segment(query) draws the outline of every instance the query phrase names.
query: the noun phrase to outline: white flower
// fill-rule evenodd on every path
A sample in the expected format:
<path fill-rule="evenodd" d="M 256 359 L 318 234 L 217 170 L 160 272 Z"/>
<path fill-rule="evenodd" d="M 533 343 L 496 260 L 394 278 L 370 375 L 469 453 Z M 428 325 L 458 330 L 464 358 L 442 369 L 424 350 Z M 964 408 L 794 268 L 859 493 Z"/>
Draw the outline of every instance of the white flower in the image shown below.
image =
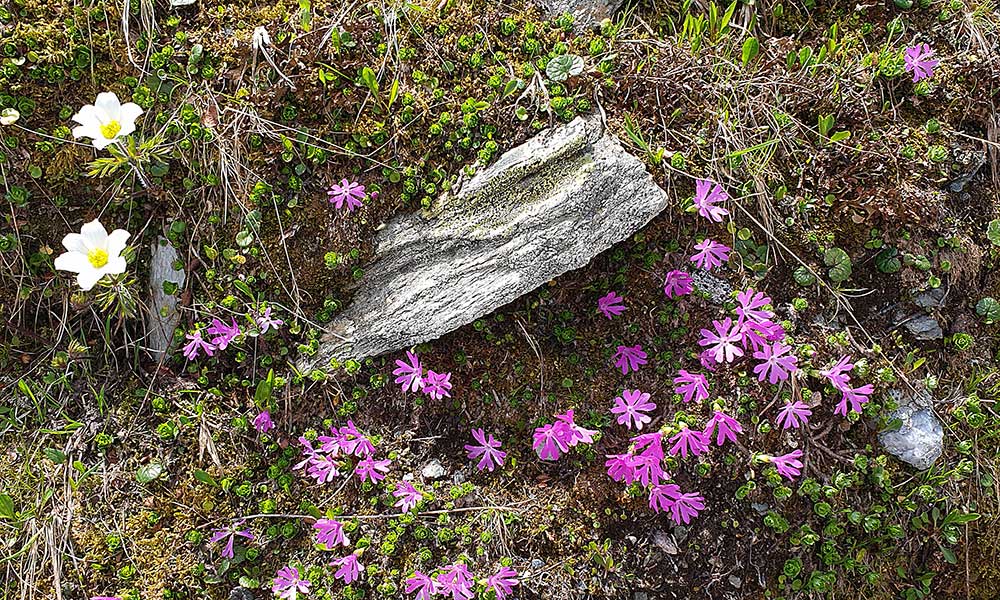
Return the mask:
<path fill-rule="evenodd" d="M 15 123 L 20 117 L 20 113 L 16 109 L 12 108 L 6 108 L 0 111 L 0 125 L 11 125 Z"/>
<path fill-rule="evenodd" d="M 84 106 L 72 119 L 81 125 L 71 130 L 75 138 L 88 137 L 93 140 L 93 145 L 99 150 L 136 131 L 135 121 L 144 112 L 137 104 L 129 103 L 122 105 L 116 95 L 108 91 L 98 94 L 95 104 Z"/>
<path fill-rule="evenodd" d="M 77 273 L 77 281 L 81 289 L 85 291 L 89 290 L 106 274 L 120 274 L 126 272 L 126 260 L 121 254 L 131 233 L 121 229 L 116 229 L 109 235 L 104 227 L 97 219 L 83 225 L 80 234 L 74 233 L 67 234 L 61 243 L 68 251 L 56 258 L 54 264 L 56 269 Z"/>

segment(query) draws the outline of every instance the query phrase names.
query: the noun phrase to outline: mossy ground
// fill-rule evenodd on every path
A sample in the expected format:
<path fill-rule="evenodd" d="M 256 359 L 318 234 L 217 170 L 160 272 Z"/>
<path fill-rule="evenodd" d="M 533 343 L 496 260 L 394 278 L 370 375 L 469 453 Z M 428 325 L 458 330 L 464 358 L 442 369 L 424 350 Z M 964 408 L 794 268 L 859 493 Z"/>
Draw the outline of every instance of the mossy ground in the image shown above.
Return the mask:
<path fill-rule="evenodd" d="M 1000 292 L 996 247 L 986 235 L 998 205 L 996 104 L 1000 87 L 997 5 L 988 1 L 923 2 L 905 9 L 892 4 L 739 2 L 725 24 L 726 6 L 672 2 L 630 2 L 616 22 L 580 35 L 524 2 L 373 3 L 205 1 L 176 11 L 133 0 L 124 32 L 120 3 L 16 0 L 0 11 L 0 105 L 20 110 L 20 122 L 2 129 L 5 217 L 0 234 L 0 370 L 0 510 L 0 598 L 76 598 L 116 593 L 128 598 L 225 598 L 240 583 L 262 598 L 276 569 L 291 562 L 309 574 L 315 598 L 400 597 L 401 582 L 412 570 L 465 559 L 478 575 L 507 560 L 522 572 L 524 597 L 736 597 L 995 598 L 998 503 L 996 330 L 974 311 L 979 299 Z M 419 350 L 425 364 L 453 373 L 453 400 L 425 401 L 402 395 L 391 382 L 392 355 L 341 366 L 329 374 L 295 372 L 294 357 L 313 351 L 321 331 L 362 279 L 375 230 L 393 215 L 429 206 L 475 163 L 487 164 L 540 129 L 597 109 L 677 203 L 637 234 L 586 266 Z M 604 474 L 603 457 L 627 443 L 606 409 L 625 384 L 653 393 L 662 420 L 705 412 L 672 399 L 672 374 L 692 362 L 698 330 L 723 310 L 700 297 L 671 302 L 662 296 L 662 274 L 685 263 L 697 234 L 732 240 L 737 253 L 724 275 L 737 289 L 750 284 L 771 294 L 808 373 L 791 392 L 758 386 L 746 366 L 714 375 L 711 387 L 748 429 L 740 447 L 672 468 L 678 482 L 705 495 L 708 510 L 687 528 L 677 528 Z M 149 246 L 162 234 L 179 249 L 188 278 L 178 336 L 217 315 L 241 315 L 265 301 L 288 323 L 282 332 L 244 339 L 216 358 L 187 363 L 177 352 L 159 365 L 141 349 Z M 145 184 L 127 166 L 104 176 L 88 176 L 93 150 L 69 143 L 72 114 L 106 89 L 145 108 L 138 136 L 162 138 L 156 156 L 140 166 Z M 395 464 L 386 485 L 318 486 L 289 469 L 299 456 L 296 439 L 350 418 L 375 437 Z M 947 433 L 945 453 L 933 469 L 918 474 L 883 453 L 874 436 L 887 423 L 888 389 L 909 384 L 930 386 Z M 98 215 L 105 224 L 133 232 L 130 277 L 85 295 L 51 267 L 63 235 Z M 344 516 L 368 573 L 360 584 L 343 588 L 324 565 L 336 554 L 313 547 L 306 516 L 330 511 Z M 845 352 L 862 359 L 859 376 L 879 389 L 861 419 L 841 420 L 814 372 Z M 528 444 L 533 427 L 569 407 L 603 436 L 552 465 L 537 461 Z M 932 286 L 946 289 L 943 341 L 917 342 L 894 322 L 894 310 Z M 708 227 L 688 210 L 693 175 L 720 179 L 736 199 L 732 228 Z M 822 393 L 813 429 L 796 437 L 772 431 L 774 406 L 790 393 L 806 399 Z M 494 474 L 476 474 L 462 453 L 472 425 L 503 439 L 509 464 Z M 750 452 L 777 450 L 793 440 L 808 452 L 803 479 L 790 485 L 749 459 Z M 916 41 L 931 43 L 943 63 L 930 83 L 913 84 L 902 71 L 901 48 Z M 212 529 L 247 515 L 256 540 L 225 562 L 206 540 Z M 352 215 L 333 210 L 324 190 L 346 176 L 380 193 Z M 428 494 L 418 516 L 393 514 L 389 483 L 412 472 Z M 625 379 L 609 363 L 618 343 L 641 343 L 651 358 L 649 366 Z M 585 57 L 585 72 L 560 84 L 544 76 L 549 57 L 565 52 Z M 627 297 L 627 314 L 612 322 L 595 313 L 596 299 L 612 289 Z M 835 283 L 823 258 L 835 247 L 851 257 L 851 277 Z M 276 432 L 259 437 L 249 425 L 261 402 L 276 416 Z M 250 41 L 257 26 L 267 27 L 280 76 Z M 432 458 L 443 462 L 448 478 L 421 482 L 420 471 Z M 981 161 L 985 163 L 960 193 L 947 186 Z M 272 369 L 278 380 L 271 396 L 254 393 Z M 945 521 L 968 512 L 983 515 L 967 525 Z M 802 286 L 808 265 L 825 283 Z"/>

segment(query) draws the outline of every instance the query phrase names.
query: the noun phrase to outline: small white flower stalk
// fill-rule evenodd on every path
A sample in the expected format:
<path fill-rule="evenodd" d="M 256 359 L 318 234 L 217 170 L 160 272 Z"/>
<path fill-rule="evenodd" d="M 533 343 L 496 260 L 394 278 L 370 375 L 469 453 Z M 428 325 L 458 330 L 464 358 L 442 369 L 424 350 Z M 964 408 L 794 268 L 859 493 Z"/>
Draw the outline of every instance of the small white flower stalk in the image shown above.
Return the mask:
<path fill-rule="evenodd" d="M 253 51 L 253 69 L 256 70 L 257 53 L 262 54 L 265 60 L 284 81 L 294 90 L 296 85 L 279 69 L 272 56 L 270 49 L 273 45 L 269 34 L 263 26 L 257 26 L 252 33 L 251 44 Z"/>
<path fill-rule="evenodd" d="M 98 94 L 94 105 L 86 105 L 76 114 L 71 118 L 80 125 L 71 130 L 75 138 L 91 138 L 95 148 L 101 150 L 127 136 L 133 133 L 136 129 L 135 121 L 143 112 L 142 108 L 134 103 L 121 104 L 116 94 L 109 92 L 103 92 Z"/>
<path fill-rule="evenodd" d="M 89 291 L 103 276 L 121 274 L 126 271 L 126 260 L 121 254 L 131 233 L 119 228 L 109 234 L 97 219 L 83 225 L 80 233 L 68 233 L 61 242 L 67 251 L 56 258 L 54 262 L 55 269 L 76 273 L 79 286 L 84 291 Z"/>

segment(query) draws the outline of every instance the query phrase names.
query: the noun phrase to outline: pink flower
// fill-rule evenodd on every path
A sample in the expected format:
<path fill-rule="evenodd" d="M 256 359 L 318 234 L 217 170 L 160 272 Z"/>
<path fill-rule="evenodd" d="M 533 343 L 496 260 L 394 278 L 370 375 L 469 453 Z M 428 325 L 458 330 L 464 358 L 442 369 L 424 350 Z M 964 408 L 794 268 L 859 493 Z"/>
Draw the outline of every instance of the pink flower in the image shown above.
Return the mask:
<path fill-rule="evenodd" d="M 497 465 L 502 466 L 506 456 L 506 452 L 500 451 L 502 444 L 490 433 L 487 439 L 484 429 L 472 429 L 472 435 L 479 445 L 465 445 L 464 447 L 468 454 L 468 458 L 474 460 L 481 457 L 476 467 L 480 471 L 487 469 L 492 472 Z"/>
<path fill-rule="evenodd" d="M 317 543 L 325 545 L 328 550 L 338 545 L 347 546 L 351 543 L 344 532 L 343 524 L 335 519 L 322 518 L 317 520 L 313 525 L 313 529 L 317 530 L 316 535 L 316 539 Z"/>
<path fill-rule="evenodd" d="M 211 342 L 218 350 L 224 350 L 241 332 L 236 322 L 235 318 L 232 318 L 231 325 L 227 325 L 216 318 L 213 318 L 211 326 L 205 332 L 211 335 L 215 335 Z"/>
<path fill-rule="evenodd" d="M 283 599 L 288 600 L 295 600 L 298 593 L 308 593 L 311 583 L 307 580 L 301 579 L 298 571 L 295 567 L 286 566 L 278 571 L 273 582 L 272 590 L 274 594 Z"/>
<path fill-rule="evenodd" d="M 635 469 L 633 465 L 633 454 L 627 454 L 606 455 L 606 460 L 605 464 L 609 476 L 616 482 L 623 481 L 630 485 L 635 479 Z"/>
<path fill-rule="evenodd" d="M 666 274 L 664 282 L 664 293 L 668 298 L 672 298 L 690 294 L 693 290 L 693 279 L 688 273 L 678 270 L 672 270 Z"/>
<path fill-rule="evenodd" d="M 605 316 L 610 319 L 623 313 L 627 308 L 622 304 L 623 298 L 617 295 L 614 291 L 610 291 L 607 295 L 598 300 L 598 310 Z"/>
<path fill-rule="evenodd" d="M 694 246 L 699 251 L 689 259 L 699 267 L 709 271 L 716 267 L 720 266 L 729 259 L 729 254 L 730 248 L 724 245 L 709 239 L 706 239 Z"/>
<path fill-rule="evenodd" d="M 740 340 L 739 325 L 732 325 L 732 320 L 728 317 L 721 322 L 713 320 L 715 332 L 705 329 L 701 329 L 702 338 L 697 343 L 704 347 L 710 347 L 714 361 L 718 363 L 727 362 L 732 362 L 736 357 L 743 356 L 743 352 L 738 345 Z"/>
<path fill-rule="evenodd" d="M 854 367 L 851 362 L 851 356 L 845 355 L 839 359 L 837 363 L 827 369 L 820 371 L 820 375 L 829 380 L 834 387 L 839 390 L 847 388 L 851 378 L 849 374 Z"/>
<path fill-rule="evenodd" d="M 501 566 L 499 570 L 493 575 L 487 578 L 486 583 L 486 591 L 494 590 L 496 596 L 496 600 L 504 600 L 513 593 L 513 587 L 519 585 L 518 575 L 517 571 L 505 566 Z"/>
<path fill-rule="evenodd" d="M 414 600 L 428 600 L 437 593 L 434 581 L 427 575 L 419 571 L 414 571 L 413 575 L 405 581 L 405 593 L 410 594 L 415 593 Z"/>
<path fill-rule="evenodd" d="M 754 367 L 754 373 L 758 374 L 759 382 L 767 378 L 772 385 L 789 380 L 789 374 L 797 370 L 797 358 L 793 355 L 785 355 L 791 350 L 791 346 L 786 346 L 779 342 L 775 342 L 771 345 L 764 345 L 761 350 L 753 354 L 754 358 L 765 361 Z"/>
<path fill-rule="evenodd" d="M 330 565 L 338 568 L 334 575 L 335 579 L 341 579 L 345 584 L 349 584 L 360 579 L 361 567 L 356 554 L 352 553 L 344 557 L 331 561 Z"/>
<path fill-rule="evenodd" d="M 393 506 L 400 508 L 402 513 L 410 512 L 419 502 L 422 498 L 422 494 L 409 482 L 405 481 L 399 481 L 393 494 L 398 500 Z"/>
<path fill-rule="evenodd" d="M 593 443 L 593 435 L 598 431 L 586 429 L 576 424 L 574 418 L 574 411 L 571 409 L 560 415 L 554 415 L 558 422 L 569 431 L 568 444 L 571 447 L 581 442 L 586 443 Z"/>
<path fill-rule="evenodd" d="M 932 58 L 934 52 L 927 43 L 915 45 L 906 49 L 904 53 L 904 67 L 905 71 L 913 74 L 913 82 L 917 82 L 923 79 L 933 77 L 933 69 L 940 63 Z"/>
<path fill-rule="evenodd" d="M 207 356 L 211 357 L 217 348 L 210 343 L 203 340 L 200 330 L 195 330 L 193 334 L 187 334 L 186 338 L 191 341 L 183 347 L 183 356 L 188 360 L 195 360 L 198 356 L 199 350 L 203 351 Z"/>
<path fill-rule="evenodd" d="M 331 456 L 319 453 L 314 453 L 310 458 L 307 474 L 316 479 L 317 483 L 328 483 L 341 475 L 339 469 L 341 465 L 332 458 Z"/>
<path fill-rule="evenodd" d="M 563 425 L 557 422 L 557 423 L 546 424 L 536 429 L 533 435 L 533 448 L 536 452 L 541 460 L 557 460 L 561 454 L 568 451 L 568 442 L 573 433 Z"/>
<path fill-rule="evenodd" d="M 649 401 L 651 395 L 637 390 L 623 390 L 622 395 L 615 398 L 611 413 L 617 415 L 617 422 L 629 428 L 633 427 L 637 430 L 641 430 L 643 426 L 651 421 L 651 417 L 644 413 L 657 409 L 655 403 Z"/>
<path fill-rule="evenodd" d="M 298 440 L 303 447 L 302 453 L 304 457 L 302 461 L 293 466 L 291 470 L 297 470 L 305 467 L 310 464 L 313 458 L 317 455 L 317 451 L 312 446 L 310 441 L 304 437 L 299 437 Z"/>
<path fill-rule="evenodd" d="M 745 350 L 752 348 L 753 351 L 758 351 L 770 341 L 777 341 L 783 339 L 784 335 L 784 330 L 780 325 L 769 321 L 759 322 L 748 320 L 738 320 L 740 339 L 740 343 Z"/>
<path fill-rule="evenodd" d="M 740 321 L 745 320 L 761 323 L 771 320 L 774 316 L 773 312 L 763 308 L 773 301 L 762 292 L 757 291 L 755 292 L 753 288 L 749 288 L 744 291 L 737 294 L 737 300 L 739 305 L 736 309 L 736 313 Z"/>
<path fill-rule="evenodd" d="M 544 425 L 536 429 L 533 435 L 533 448 L 541 460 L 557 460 L 561 454 L 567 452 L 569 448 L 581 442 L 591 443 L 596 431 L 583 428 L 575 423 L 573 410 L 568 410 L 565 414 L 556 415 L 556 422 Z"/>
<path fill-rule="evenodd" d="M 614 365 L 622 370 L 622 374 L 626 374 L 630 371 L 638 371 L 639 366 L 647 364 L 647 354 L 642 351 L 641 345 L 631 346 L 633 347 L 622 346 L 618 346 L 614 357 Z"/>
<path fill-rule="evenodd" d="M 451 595 L 453 600 L 469 600 L 475 596 L 472 590 L 474 582 L 468 569 L 463 563 L 456 563 L 443 568 L 444 572 L 437 575 L 435 578 L 437 593 L 443 596 Z"/>
<path fill-rule="evenodd" d="M 786 403 L 779 413 L 775 423 L 784 430 L 791 428 L 798 428 L 808 422 L 808 418 L 812 415 L 812 412 L 806 404 L 800 401 Z"/>
<path fill-rule="evenodd" d="M 449 390 L 453 388 L 450 382 L 451 373 L 442 373 L 440 374 L 428 369 L 426 375 L 422 381 L 423 393 L 436 400 L 440 400 L 445 397 L 451 397 Z"/>
<path fill-rule="evenodd" d="M 661 480 L 669 477 L 662 467 L 662 461 L 664 454 L 662 446 L 662 433 L 657 432 L 632 437 L 631 441 L 635 446 L 635 451 L 639 452 L 638 456 L 633 456 L 631 463 L 633 470 L 633 475 L 631 479 L 625 481 L 630 484 L 634 481 L 639 481 L 643 487 L 658 484 Z"/>
<path fill-rule="evenodd" d="M 210 543 L 216 543 L 224 539 L 228 540 L 227 541 L 221 553 L 221 557 L 230 559 L 235 556 L 234 549 L 234 543 L 237 536 L 242 537 L 250 541 L 254 540 L 254 536 L 247 530 L 240 530 L 239 527 L 246 521 L 240 520 L 228 528 L 216 529 L 209 539 Z"/>
<path fill-rule="evenodd" d="M 94 596 L 89 599 L 92 600 L 121 600 L 121 598 L 117 596 Z"/>
<path fill-rule="evenodd" d="M 260 333 L 263 334 L 272 329 L 278 330 L 284 323 L 282 320 L 271 317 L 271 307 L 267 307 L 263 312 L 255 317 L 256 322 L 260 328 Z"/>
<path fill-rule="evenodd" d="M 322 444 L 320 451 L 328 453 L 332 458 L 342 454 L 356 456 L 360 458 L 374 454 L 375 448 L 371 441 L 358 430 L 352 420 L 348 420 L 347 424 L 338 428 L 331 426 L 329 436 L 325 435 L 318 436 L 318 441 Z"/>
<path fill-rule="evenodd" d="M 842 398 L 835 409 L 835 414 L 847 416 L 848 405 L 850 405 L 850 411 L 858 413 L 862 412 L 862 406 L 869 401 L 869 396 L 873 393 L 874 389 L 871 383 L 857 388 L 851 388 L 848 386 L 841 390 L 842 394 Z"/>
<path fill-rule="evenodd" d="M 650 487 L 649 496 L 649 507 L 658 513 L 662 511 L 670 511 L 674 505 L 675 501 L 681 494 L 679 486 L 671 483 L 653 485 Z"/>
<path fill-rule="evenodd" d="M 695 456 L 697 456 L 708 449 L 710 441 L 704 432 L 690 428 L 684 427 L 674 436 L 668 440 L 674 444 L 668 452 L 675 457 L 679 453 L 682 458 L 687 458 L 689 453 Z"/>
<path fill-rule="evenodd" d="M 693 401 L 700 403 L 709 397 L 708 390 L 707 378 L 703 375 L 696 373 L 690 373 L 683 369 L 678 371 L 678 376 L 672 381 L 677 385 L 674 389 L 674 392 L 682 395 L 685 403 Z"/>
<path fill-rule="evenodd" d="M 375 460 L 373 457 L 369 456 L 358 462 L 354 472 L 362 482 L 368 481 L 375 482 L 383 480 L 391 464 L 392 460 Z"/>
<path fill-rule="evenodd" d="M 703 217 L 718 223 L 723 221 L 723 217 L 729 214 L 729 210 L 714 205 L 720 202 L 724 202 L 729 199 L 728 195 L 719 184 L 708 180 L 698 179 L 696 182 L 696 192 L 693 201 L 694 206 L 698 209 L 698 213 Z"/>
<path fill-rule="evenodd" d="M 711 349 L 707 349 L 699 354 L 699 362 L 703 368 L 711 372 L 715 372 L 720 363 L 714 359 L 715 352 Z"/>
<path fill-rule="evenodd" d="M 684 493 L 679 495 L 675 498 L 671 508 L 672 520 L 677 524 L 689 524 L 691 518 L 697 517 L 700 511 L 704 510 L 704 498 L 696 493 Z"/>
<path fill-rule="evenodd" d="M 422 372 L 422 368 L 418 357 L 414 352 L 407 351 L 406 354 L 409 363 L 397 359 L 395 363 L 397 367 L 392 374 L 397 376 L 395 383 L 401 386 L 402 392 L 417 392 L 423 387 Z"/>
<path fill-rule="evenodd" d="M 727 441 L 736 442 L 736 435 L 743 432 L 741 424 L 735 419 L 719 411 L 715 411 L 711 419 L 709 420 L 703 433 L 710 440 L 714 429 L 716 433 L 716 446 L 722 446 Z"/>
<path fill-rule="evenodd" d="M 265 410 L 259 413 L 254 419 L 252 423 L 255 430 L 261 433 L 265 433 L 275 427 L 274 423 L 271 419 L 269 412 Z"/>
<path fill-rule="evenodd" d="M 768 457 L 768 459 L 776 468 L 779 474 L 792 481 L 795 476 L 800 475 L 800 470 L 803 466 L 802 462 L 798 460 L 802 455 L 802 450 L 796 450 L 792 452 L 781 456 Z"/>
<path fill-rule="evenodd" d="M 349 212 L 362 206 L 362 201 L 365 197 L 365 187 L 359 184 L 355 181 L 349 182 L 346 178 L 341 180 L 340 185 L 334 184 L 328 192 L 329 201 L 335 204 L 337 209 L 342 209 L 346 201 L 346 207 Z"/>

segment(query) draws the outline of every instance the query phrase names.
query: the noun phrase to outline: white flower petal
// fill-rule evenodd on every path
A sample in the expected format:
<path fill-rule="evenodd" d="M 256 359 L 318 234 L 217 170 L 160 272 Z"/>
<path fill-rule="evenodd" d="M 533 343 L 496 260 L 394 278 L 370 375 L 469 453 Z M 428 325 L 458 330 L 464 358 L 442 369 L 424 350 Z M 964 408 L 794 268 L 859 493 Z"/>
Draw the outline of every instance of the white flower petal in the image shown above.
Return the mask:
<path fill-rule="evenodd" d="M 66 250 L 73 252 L 77 252 L 86 255 L 89 250 L 86 244 L 86 241 L 81 234 L 75 233 L 69 233 L 63 238 L 62 243 Z"/>
<path fill-rule="evenodd" d="M 100 125 L 99 120 L 93 105 L 85 105 L 79 112 L 72 116 L 72 120 L 83 126 L 92 126 L 96 127 Z"/>
<path fill-rule="evenodd" d="M 118 257 L 124 249 L 130 236 L 130 233 L 122 229 L 117 229 L 108 235 L 106 250 L 108 253 L 109 257 Z"/>
<path fill-rule="evenodd" d="M 81 229 L 81 234 L 84 238 L 89 249 L 107 249 L 108 235 L 106 228 L 96 219 L 83 225 Z"/>
<path fill-rule="evenodd" d="M 84 138 L 89 138 L 94 139 L 100 137 L 98 126 L 89 124 L 79 126 L 72 129 L 72 133 L 75 139 Z"/>
<path fill-rule="evenodd" d="M 144 112 L 142 108 L 136 104 L 130 102 L 121 106 L 119 120 L 124 128 L 125 124 L 130 124 L 134 127 L 135 122 Z"/>
<path fill-rule="evenodd" d="M 105 148 L 115 142 L 117 138 L 113 139 L 107 139 L 103 137 L 103 134 L 99 134 L 92 136 L 92 144 L 97 150 L 101 150 Z"/>
<path fill-rule="evenodd" d="M 122 106 L 116 94 L 109 92 L 103 92 L 98 94 L 94 106 L 98 109 L 104 112 L 109 119 L 119 120 L 119 115 Z"/>
<path fill-rule="evenodd" d="M 101 274 L 110 274 L 115 275 L 124 273 L 127 269 L 126 259 L 120 256 L 116 256 L 109 259 L 108 263 L 101 269 Z"/>
<path fill-rule="evenodd" d="M 79 273 L 77 279 L 78 284 L 83 291 L 88 291 L 104 276 L 99 270 L 90 268 Z"/>
<path fill-rule="evenodd" d="M 74 273 L 80 273 L 93 268 L 90 263 L 86 255 L 76 252 L 66 252 L 57 257 L 54 262 L 54 265 L 57 270 L 73 272 Z"/>

